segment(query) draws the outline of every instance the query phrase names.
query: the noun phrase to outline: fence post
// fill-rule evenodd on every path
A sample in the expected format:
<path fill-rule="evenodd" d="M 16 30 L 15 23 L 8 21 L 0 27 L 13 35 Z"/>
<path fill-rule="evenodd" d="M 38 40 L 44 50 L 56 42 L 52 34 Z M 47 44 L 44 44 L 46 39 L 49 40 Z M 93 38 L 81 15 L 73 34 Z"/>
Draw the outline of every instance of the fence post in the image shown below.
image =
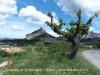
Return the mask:
<path fill-rule="evenodd" d="M 10 62 L 10 56 L 8 59 L 8 69 L 12 68 L 11 67 Z"/>

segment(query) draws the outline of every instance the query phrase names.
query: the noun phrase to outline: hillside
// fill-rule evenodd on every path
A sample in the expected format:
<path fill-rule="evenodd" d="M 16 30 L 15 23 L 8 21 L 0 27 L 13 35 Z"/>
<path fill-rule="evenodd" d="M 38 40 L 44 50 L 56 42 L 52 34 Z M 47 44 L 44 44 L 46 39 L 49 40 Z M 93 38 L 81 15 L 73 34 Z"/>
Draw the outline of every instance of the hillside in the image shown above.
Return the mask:
<path fill-rule="evenodd" d="M 41 28 L 33 32 L 26 35 L 26 39 L 29 40 L 37 38 L 41 38 L 45 37 L 50 38 L 55 38 L 55 37 L 46 32 L 43 28 Z"/>
<path fill-rule="evenodd" d="M 49 41 L 53 41 L 57 40 L 57 38 L 53 36 L 48 33 L 42 28 L 39 29 L 31 33 L 27 34 L 26 33 L 26 37 L 22 39 L 9 39 L 11 40 L 7 39 L 0 40 L 1 42 L 1 44 L 7 44 L 11 46 L 15 46 L 13 45 L 17 44 L 17 46 L 24 46 L 29 44 L 33 45 L 38 42 L 41 41 L 46 41 L 44 42 Z"/>
<path fill-rule="evenodd" d="M 37 45 L 31 45 L 23 47 L 20 47 L 23 51 L 16 53 L 14 53 L 9 56 L 11 60 L 12 64 L 11 65 L 11 69 L 8 69 L 8 66 L 2 67 L 4 68 L 0 68 L 1 73 L 2 72 L 4 71 L 3 75 L 100 75 L 100 70 L 99 70 L 84 58 L 83 57 L 81 53 L 81 51 L 88 49 L 90 49 L 89 47 L 83 46 L 83 47 L 81 46 L 77 55 L 76 59 L 72 61 L 68 59 L 69 51 L 69 44 L 68 42 L 66 47 L 66 43 L 63 42 L 65 41 L 57 41 L 57 42 L 50 44 L 52 45 L 46 46 L 42 44 L 44 43 L 37 43 Z M 3 58 L 0 58 L 0 62 L 3 62 L 7 60 L 9 58 L 7 57 Z M 40 50 L 39 52 L 36 48 L 40 49 Z M 46 49 L 46 51 L 42 51 L 45 49 Z M 66 49 L 68 50 L 63 50 Z M 49 52 L 51 53 L 48 53 Z"/>

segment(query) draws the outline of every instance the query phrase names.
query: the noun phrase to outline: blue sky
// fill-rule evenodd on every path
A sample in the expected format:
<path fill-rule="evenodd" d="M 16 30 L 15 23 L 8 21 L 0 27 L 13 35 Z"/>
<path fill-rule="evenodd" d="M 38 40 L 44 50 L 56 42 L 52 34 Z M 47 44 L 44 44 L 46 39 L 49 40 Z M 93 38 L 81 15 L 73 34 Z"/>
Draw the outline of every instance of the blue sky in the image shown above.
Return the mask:
<path fill-rule="evenodd" d="M 48 20 L 48 21 L 50 20 L 48 16 L 47 15 L 46 16 L 47 12 L 52 11 L 54 18 L 54 22 L 57 23 L 58 23 L 58 19 L 61 17 L 64 21 L 65 23 L 69 23 L 71 19 L 72 20 L 77 21 L 76 13 L 80 7 L 81 10 L 82 8 L 82 19 L 84 23 L 87 22 L 88 18 L 94 14 L 94 13 L 98 13 L 99 16 L 100 12 L 100 0 L 0 0 L 0 38 L 5 38 L 3 37 L 10 38 L 25 38 L 26 34 L 30 33 L 40 28 L 41 27 L 45 29 L 46 31 L 52 35 L 57 36 L 57 34 L 52 31 L 46 24 L 45 26 L 45 21 Z M 100 31 L 100 18 L 98 15 L 98 18 L 94 18 L 93 23 L 92 21 L 92 26 L 91 26 L 89 31 L 93 31 L 97 33 L 99 33 Z M 64 29 L 66 27 L 63 27 L 63 31 Z"/>

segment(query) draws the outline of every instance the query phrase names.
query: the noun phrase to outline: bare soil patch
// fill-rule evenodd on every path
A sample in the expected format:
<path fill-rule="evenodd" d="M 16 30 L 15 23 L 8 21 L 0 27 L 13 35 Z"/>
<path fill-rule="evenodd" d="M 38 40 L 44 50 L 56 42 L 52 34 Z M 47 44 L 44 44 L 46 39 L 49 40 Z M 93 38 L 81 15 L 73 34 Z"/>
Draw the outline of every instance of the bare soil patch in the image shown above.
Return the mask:
<path fill-rule="evenodd" d="M 21 51 L 21 48 L 15 47 L 12 47 L 8 48 L 1 48 L 1 49 L 6 51 L 10 53 L 15 52 L 17 52 Z"/>

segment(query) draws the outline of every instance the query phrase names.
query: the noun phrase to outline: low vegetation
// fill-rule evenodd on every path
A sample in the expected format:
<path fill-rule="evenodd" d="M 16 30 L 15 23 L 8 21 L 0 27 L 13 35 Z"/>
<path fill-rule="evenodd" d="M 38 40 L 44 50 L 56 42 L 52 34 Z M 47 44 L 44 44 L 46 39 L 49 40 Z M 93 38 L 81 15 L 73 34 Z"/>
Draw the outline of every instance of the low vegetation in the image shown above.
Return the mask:
<path fill-rule="evenodd" d="M 9 57 L 10 55 L 8 52 L 0 49 L 0 57 Z"/>
<path fill-rule="evenodd" d="M 100 41 L 99 40 L 95 41 L 95 42 L 93 46 L 95 48 L 100 48 Z"/>
<path fill-rule="evenodd" d="M 47 54 L 52 58 L 54 58 L 58 60 L 59 61 L 60 61 L 67 58 L 71 51 L 70 46 L 71 48 L 71 44 L 66 43 L 66 41 L 58 41 L 51 43 L 48 47 Z"/>
<path fill-rule="evenodd" d="M 33 49 L 32 45 L 27 45 L 29 46 L 26 46 L 25 50 L 28 52 L 32 51 Z"/>
<path fill-rule="evenodd" d="M 95 67 L 82 56 L 81 51 L 88 48 L 89 50 L 89 47 L 84 47 L 81 43 L 79 50 L 80 50 L 77 55 L 77 58 L 74 60 L 73 61 L 68 59 L 68 57 L 71 51 L 71 44 L 65 42 L 60 40 L 61 41 L 53 42 L 47 46 L 45 46 L 44 42 L 38 42 L 34 45 L 29 45 L 23 48 L 25 50 L 16 53 L 12 53 L 10 57 L 11 61 L 13 62 L 11 66 L 11 69 L 6 69 L 8 68 L 7 66 L 1 69 L 0 70 L 5 71 L 4 74 L 5 75 L 100 75 L 100 70 L 99 70 Z M 46 52 L 43 51 L 47 50 L 46 51 Z"/>
<path fill-rule="evenodd" d="M 37 42 L 35 45 L 35 50 L 39 52 L 44 52 L 45 53 L 46 52 L 46 48 L 44 44 L 44 42 L 40 41 L 41 42 Z"/>

